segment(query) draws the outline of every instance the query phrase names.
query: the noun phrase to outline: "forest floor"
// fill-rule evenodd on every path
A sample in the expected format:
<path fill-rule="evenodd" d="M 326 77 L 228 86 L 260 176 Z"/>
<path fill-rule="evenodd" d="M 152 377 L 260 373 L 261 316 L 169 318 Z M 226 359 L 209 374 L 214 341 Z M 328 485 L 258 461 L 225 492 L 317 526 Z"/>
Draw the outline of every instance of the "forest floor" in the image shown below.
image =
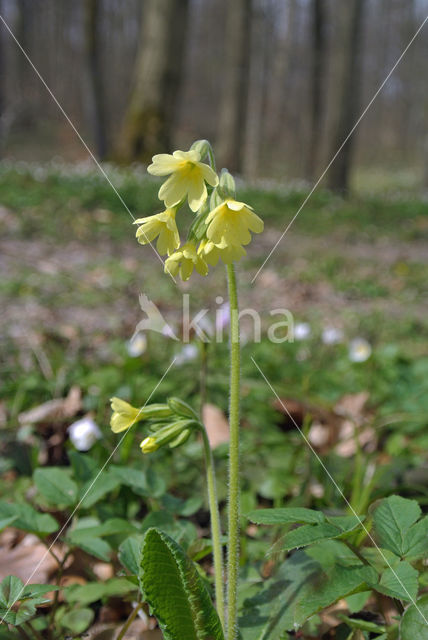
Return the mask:
<path fill-rule="evenodd" d="M 324 191 L 315 192 L 283 238 L 282 234 L 306 197 L 306 191 L 261 185 L 252 188 L 241 184 L 238 193 L 265 221 L 265 233 L 254 237 L 246 258 L 238 264 L 241 307 L 257 311 L 261 315 L 262 340 L 251 341 L 251 321 L 244 322 L 242 377 L 242 437 L 245 456 L 242 474 L 243 511 L 265 504 L 279 506 L 283 504 L 344 510 L 343 499 L 325 477 L 294 427 L 310 428 L 307 437 L 329 466 L 346 495 L 357 496 L 362 480 L 376 468 L 377 475 L 359 508 L 394 491 L 428 505 L 425 462 L 428 358 L 424 358 L 428 326 L 424 300 L 427 268 L 428 202 L 408 194 L 341 198 Z M 103 436 L 89 453 L 95 464 L 101 465 L 112 454 L 114 463 L 141 465 L 141 454 L 131 440 L 125 451 L 117 451 L 117 437 L 109 429 L 109 397 L 117 395 L 135 403 L 163 401 L 166 395 L 178 395 L 196 405 L 200 401 L 198 350 L 151 333 L 137 355 L 128 343 L 143 315 L 137 296 L 144 292 L 178 332 L 182 318 L 183 294 L 189 293 L 191 315 L 206 307 L 212 326 L 226 293 L 223 269 L 212 269 L 207 279 L 196 275 L 188 283 L 172 282 L 152 249 L 137 244 L 131 214 L 136 218 L 156 212 L 158 183 L 145 177 L 140 169 L 124 171 L 108 166 L 109 175 L 128 208 L 128 212 L 105 180 L 85 166 L 0 165 L 0 280 L 2 381 L 0 389 L 0 429 L 4 437 L 0 452 L 1 498 L 23 501 L 34 494 L 30 480 L 35 468 L 68 466 L 72 448 L 66 431 L 71 421 L 86 414 L 95 419 Z M 193 487 L 200 485 L 201 463 L 198 448 L 189 443 L 175 457 L 163 451 L 146 462 L 157 476 L 165 510 L 194 496 Z M 227 432 L 223 412 L 227 411 L 227 341 L 208 346 L 207 400 L 215 407 L 206 428 L 218 437 Z M 266 335 L 275 309 L 287 309 L 294 317 L 296 341 L 272 345 Z M 265 562 L 265 533 L 250 532 L 242 561 Z M 227 452 L 221 445 L 215 449 L 221 505 L 225 500 Z M 292 413 L 293 426 L 253 364 L 253 357 Z M 11 559 L 4 571 L 27 579 L 29 565 L 24 552 L 23 561 Z M 0 536 L 0 544 L 22 553 L 21 539 L 6 532 Z M 201 509 L 192 517 L 200 535 L 206 535 L 206 510 Z M 364 340 L 365 355 L 357 361 L 352 346 L 356 339 Z M 125 613 L 106 597 L 106 617 Z M 81 567 L 68 569 L 74 580 L 90 580 Z M 54 580 L 53 567 L 47 567 L 40 581 Z M 174 356 L 180 356 L 168 375 L 162 379 Z M 277 247 L 259 274 L 260 267 L 279 239 Z M 59 401 L 53 415 L 51 400 Z"/>

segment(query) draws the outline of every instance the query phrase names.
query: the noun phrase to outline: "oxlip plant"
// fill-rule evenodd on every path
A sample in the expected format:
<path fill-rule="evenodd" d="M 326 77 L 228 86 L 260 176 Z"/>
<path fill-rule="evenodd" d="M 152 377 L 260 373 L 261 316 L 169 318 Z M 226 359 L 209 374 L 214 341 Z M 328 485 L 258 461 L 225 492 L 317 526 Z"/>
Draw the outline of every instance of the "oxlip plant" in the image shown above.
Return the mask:
<path fill-rule="evenodd" d="M 215 582 L 216 611 L 207 606 L 210 599 L 196 579 L 195 569 L 191 568 L 177 545 L 164 534 L 154 529 L 147 532 L 143 548 L 143 565 L 142 584 L 144 596 L 152 607 L 165 633 L 171 634 L 172 626 L 169 597 L 155 596 L 157 577 L 156 559 L 162 547 L 168 547 L 172 566 L 176 565 L 183 581 L 190 589 L 186 603 L 190 610 L 196 609 L 193 624 L 197 627 L 211 629 L 205 637 L 221 637 L 225 629 L 230 640 L 237 637 L 237 597 L 239 558 L 239 415 L 240 381 L 240 340 L 237 284 L 234 263 L 246 255 L 245 246 L 251 242 L 251 232 L 258 233 L 263 231 L 263 222 L 250 205 L 236 200 L 235 182 L 231 174 L 224 168 L 218 177 L 213 150 L 208 140 L 199 140 L 194 143 L 189 151 L 176 151 L 172 154 L 157 154 L 147 171 L 156 176 L 169 176 L 159 189 L 159 199 L 164 202 L 165 209 L 161 213 L 136 220 L 138 241 L 143 245 L 156 240 L 156 248 L 160 255 L 168 255 L 164 265 L 165 273 L 188 281 L 194 270 L 205 277 L 210 267 L 222 262 L 226 265 L 230 308 L 230 405 L 229 410 L 230 440 L 229 447 L 228 544 L 225 595 L 220 521 L 213 458 L 205 428 L 200 418 L 190 406 L 176 398 L 169 398 L 166 404 L 149 405 L 138 409 L 118 398 L 113 398 L 111 426 L 116 433 L 128 429 L 137 422 L 145 420 L 149 434 L 140 444 L 143 453 L 151 453 L 163 446 L 174 448 L 185 442 L 193 433 L 201 433 L 205 458 L 212 534 Z M 187 204 L 195 216 L 183 243 L 177 223 L 180 209 Z M 168 635 L 168 637 L 187 637 L 182 629 L 178 636 Z M 197 610 L 201 602 L 205 608 Z M 202 162 L 207 157 L 209 163 Z"/>

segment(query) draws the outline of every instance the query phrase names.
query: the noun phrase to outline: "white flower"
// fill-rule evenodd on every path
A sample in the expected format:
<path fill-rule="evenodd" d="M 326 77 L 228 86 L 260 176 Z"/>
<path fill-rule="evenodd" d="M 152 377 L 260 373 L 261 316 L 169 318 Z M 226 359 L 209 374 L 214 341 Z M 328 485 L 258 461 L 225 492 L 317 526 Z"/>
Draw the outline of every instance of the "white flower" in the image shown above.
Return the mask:
<path fill-rule="evenodd" d="M 185 344 L 180 353 L 176 356 L 175 363 L 177 365 L 181 365 L 189 361 L 196 359 L 198 355 L 198 347 L 194 344 Z"/>
<path fill-rule="evenodd" d="M 141 355 L 146 351 L 147 347 L 147 339 L 144 333 L 139 332 L 132 337 L 129 341 L 127 345 L 127 349 L 129 356 L 133 357 L 137 357 Z"/>
<path fill-rule="evenodd" d="M 75 448 L 80 451 L 87 451 L 94 445 L 96 441 L 102 437 L 102 434 L 97 424 L 89 417 L 85 417 L 73 423 L 68 427 L 68 431 L 70 439 Z"/>
<path fill-rule="evenodd" d="M 339 343 L 343 340 L 343 332 L 341 329 L 331 326 L 327 326 L 322 332 L 322 342 L 327 345 Z"/>
<path fill-rule="evenodd" d="M 367 360 L 370 356 L 372 352 L 372 348 L 369 342 L 363 338 L 356 338 L 350 342 L 349 347 L 349 359 L 353 362 L 363 362 Z"/>
<path fill-rule="evenodd" d="M 294 328 L 294 338 L 297 340 L 303 340 L 308 338 L 311 334 L 311 328 L 309 324 L 309 323 L 304 322 L 302 323 L 297 323 Z"/>

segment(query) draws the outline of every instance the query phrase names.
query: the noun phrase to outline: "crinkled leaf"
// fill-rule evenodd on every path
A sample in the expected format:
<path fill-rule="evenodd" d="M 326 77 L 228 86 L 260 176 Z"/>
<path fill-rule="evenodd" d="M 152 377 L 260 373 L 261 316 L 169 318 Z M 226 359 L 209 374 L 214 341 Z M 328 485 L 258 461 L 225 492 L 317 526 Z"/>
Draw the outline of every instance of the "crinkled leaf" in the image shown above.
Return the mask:
<path fill-rule="evenodd" d="M 299 523 L 314 524 L 323 523 L 327 520 L 321 511 L 317 511 L 301 507 L 297 507 L 295 508 L 259 509 L 251 511 L 245 516 L 252 522 L 258 524 L 270 524 L 274 525 L 281 524 Z"/>
<path fill-rule="evenodd" d="M 193 563 L 185 554 L 175 541 L 165 533 L 152 527 L 146 533 L 142 549 L 140 579 L 144 597 L 150 606 L 163 632 L 165 640 L 224 640 L 221 624 L 208 592 Z"/>
<path fill-rule="evenodd" d="M 50 503 L 56 506 L 61 506 L 65 507 L 74 505 L 77 501 L 78 489 L 76 484 L 70 477 L 66 470 L 58 467 L 50 467 L 46 468 L 40 468 L 35 471 L 33 477 L 36 486 L 38 490 L 46 499 Z"/>
<path fill-rule="evenodd" d="M 426 640 L 428 632 L 428 594 L 420 598 L 416 603 L 409 606 L 402 617 L 400 625 L 400 640 Z"/>

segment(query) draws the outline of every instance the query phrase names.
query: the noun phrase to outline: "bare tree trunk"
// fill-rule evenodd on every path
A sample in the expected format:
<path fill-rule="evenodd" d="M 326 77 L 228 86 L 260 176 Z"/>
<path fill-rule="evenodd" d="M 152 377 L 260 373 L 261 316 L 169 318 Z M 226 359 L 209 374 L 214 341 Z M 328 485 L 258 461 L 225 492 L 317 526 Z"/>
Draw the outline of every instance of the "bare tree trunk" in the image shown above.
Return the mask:
<path fill-rule="evenodd" d="M 243 165 L 243 174 L 250 179 L 254 179 L 258 174 L 259 159 L 262 144 L 263 124 L 263 116 L 265 105 L 265 98 L 266 94 L 265 87 L 267 71 L 267 62 L 268 42 L 270 35 L 268 31 L 268 21 L 263 5 L 253 11 L 252 21 L 251 42 L 251 54 L 247 111 L 246 118 L 246 126 Z"/>
<path fill-rule="evenodd" d="M 130 98 L 117 147 L 117 160 L 128 162 L 135 160 L 148 161 L 154 153 L 170 149 L 172 134 L 174 129 L 177 103 L 182 75 L 189 0 L 146 0 L 142 20 L 139 51 L 137 55 L 134 86 Z"/>
<path fill-rule="evenodd" d="M 97 155 L 100 159 L 104 159 L 106 154 L 106 138 L 103 82 L 100 50 L 99 33 L 100 5 L 100 0 L 85 0 L 85 13 L 84 20 L 85 36 L 84 40 L 85 44 L 84 105 L 88 124 L 92 132 Z"/>
<path fill-rule="evenodd" d="M 5 143 L 5 74 L 5 70 L 4 39 L 3 41 L 4 33 L 4 28 L 2 24 L 0 27 L 0 156 L 3 155 L 3 151 Z M 2 0 L 0 0 L 0 15 L 2 15 L 3 7 Z"/>
<path fill-rule="evenodd" d="M 342 84 L 343 90 L 337 123 L 333 137 L 333 145 L 331 152 L 333 156 L 349 134 L 357 118 L 360 99 L 361 87 L 361 47 L 364 12 L 366 0 L 354 0 L 351 4 L 351 14 L 348 44 L 345 61 L 344 76 Z M 328 184 L 331 189 L 344 193 L 348 191 L 351 165 L 355 139 L 355 132 L 346 143 L 330 169 L 328 180 Z"/>
<path fill-rule="evenodd" d="M 245 127 L 249 73 L 249 58 L 251 27 L 251 16 L 252 0 L 229 0 L 227 7 L 227 16 L 225 50 L 225 56 L 221 72 L 223 81 L 221 101 L 219 109 L 218 153 L 221 163 L 230 170 L 240 172 L 243 164 Z"/>
<path fill-rule="evenodd" d="M 308 146 L 308 150 L 306 174 L 309 181 L 313 181 L 318 164 L 322 127 L 324 112 L 324 97 L 323 86 L 326 58 L 325 16 L 326 8 L 325 0 L 312 0 L 312 28 L 311 93 L 310 116 L 310 134 Z"/>
<path fill-rule="evenodd" d="M 298 5 L 296 0 L 288 0 L 287 10 L 285 14 L 287 25 L 285 33 L 278 39 L 277 43 L 273 45 L 275 54 L 273 62 L 272 81 L 272 88 L 267 107 L 268 114 L 267 129 L 267 135 L 270 144 L 276 143 L 284 127 L 284 121 L 287 115 L 287 99 L 290 94 L 289 90 L 293 64 L 292 57 L 292 53 L 295 43 L 295 33 L 297 17 Z"/>

